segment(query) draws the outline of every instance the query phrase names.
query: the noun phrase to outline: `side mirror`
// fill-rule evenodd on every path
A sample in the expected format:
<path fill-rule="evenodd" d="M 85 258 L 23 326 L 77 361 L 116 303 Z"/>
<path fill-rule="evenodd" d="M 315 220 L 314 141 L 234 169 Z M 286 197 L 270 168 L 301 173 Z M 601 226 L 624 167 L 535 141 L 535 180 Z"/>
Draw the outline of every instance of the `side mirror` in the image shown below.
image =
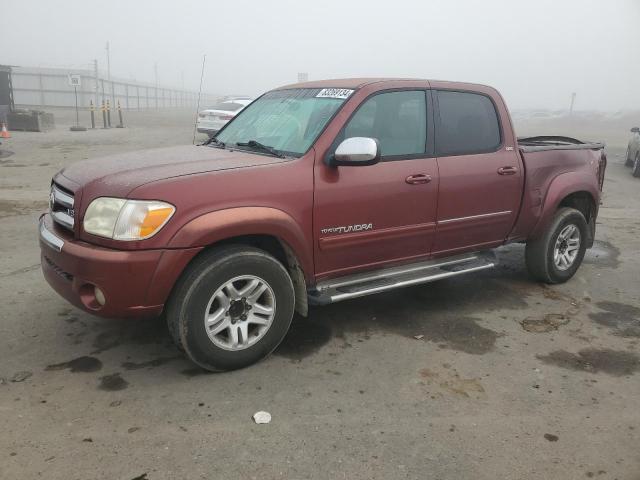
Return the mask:
<path fill-rule="evenodd" d="M 638 127 L 633 127 L 630 131 L 633 133 L 638 133 L 640 132 L 640 128 Z"/>
<path fill-rule="evenodd" d="M 333 155 L 329 157 L 327 163 L 331 166 L 363 166 L 372 165 L 378 163 L 381 155 L 379 143 L 376 139 L 365 137 L 352 137 L 344 140 L 340 143 Z"/>

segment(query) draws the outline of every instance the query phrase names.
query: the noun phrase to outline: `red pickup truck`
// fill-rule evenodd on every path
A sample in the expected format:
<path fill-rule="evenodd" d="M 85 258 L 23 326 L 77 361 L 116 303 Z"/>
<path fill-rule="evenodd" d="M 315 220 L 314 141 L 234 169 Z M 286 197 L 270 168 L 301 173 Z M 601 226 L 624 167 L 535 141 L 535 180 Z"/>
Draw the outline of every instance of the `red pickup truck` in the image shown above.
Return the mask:
<path fill-rule="evenodd" d="M 346 79 L 303 83 L 275 89 L 255 100 L 205 144 L 149 150 L 82 162 L 63 169 L 52 180 L 49 211 L 40 220 L 41 263 L 45 278 L 58 293 L 79 308 L 104 317 L 164 315 L 177 345 L 197 364 L 208 370 L 230 370 L 248 365 L 271 353 L 285 336 L 295 311 L 306 316 L 309 304 L 325 304 L 494 267 L 497 260 L 491 249 L 507 243 L 526 242 L 526 266 L 535 279 L 553 284 L 572 278 L 593 240 L 606 163 L 603 145 L 562 137 L 516 138 L 505 102 L 495 89 L 480 85 L 437 81 L 390 79 Z"/>

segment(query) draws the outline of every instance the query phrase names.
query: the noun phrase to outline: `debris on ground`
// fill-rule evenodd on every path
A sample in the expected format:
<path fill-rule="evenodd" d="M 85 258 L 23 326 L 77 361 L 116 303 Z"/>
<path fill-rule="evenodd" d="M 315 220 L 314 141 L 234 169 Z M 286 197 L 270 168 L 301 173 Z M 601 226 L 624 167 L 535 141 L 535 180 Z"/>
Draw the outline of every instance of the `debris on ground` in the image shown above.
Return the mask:
<path fill-rule="evenodd" d="M 269 412 L 263 411 L 257 411 L 253 416 L 253 418 L 256 424 L 267 424 L 271 422 L 271 415 Z"/>
<path fill-rule="evenodd" d="M 22 371 L 15 373 L 11 379 L 11 382 L 22 382 L 27 379 L 31 377 L 33 375 L 32 372 L 28 371 Z"/>
<path fill-rule="evenodd" d="M 563 314 L 552 313 L 552 314 L 545 314 L 543 318 L 528 317 L 521 322 L 523 329 L 528 332 L 535 333 L 544 333 L 556 330 L 561 326 L 566 324 L 569 322 L 569 318 Z"/>
<path fill-rule="evenodd" d="M 418 339 L 416 340 L 420 340 L 424 338 L 424 335 L 420 334 L 421 335 L 416 335 L 412 338 Z"/>

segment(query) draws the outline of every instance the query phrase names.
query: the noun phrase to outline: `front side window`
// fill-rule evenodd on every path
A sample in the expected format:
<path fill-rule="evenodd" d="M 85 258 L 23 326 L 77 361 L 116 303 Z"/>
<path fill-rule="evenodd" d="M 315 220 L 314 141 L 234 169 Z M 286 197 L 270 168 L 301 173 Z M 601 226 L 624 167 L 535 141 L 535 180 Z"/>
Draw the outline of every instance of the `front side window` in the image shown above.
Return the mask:
<path fill-rule="evenodd" d="M 473 93 L 452 91 L 437 91 L 438 113 L 436 121 L 436 150 L 439 155 L 456 155 L 489 152 L 497 150 L 501 143 L 500 128 L 498 118 L 493 102 L 487 96 Z"/>
<path fill-rule="evenodd" d="M 285 154 L 296 156 L 301 156 L 308 150 L 329 121 L 350 95 L 353 90 L 337 89 L 289 89 L 269 92 L 252 103 L 238 114 L 217 136 L 217 140 L 229 146 L 255 141 L 273 148 Z"/>
<path fill-rule="evenodd" d="M 359 137 L 368 137 L 377 139 L 380 145 L 382 157 L 405 156 L 425 153 L 426 135 L 426 99 L 424 91 L 394 91 L 375 95 L 366 100 L 359 108 L 344 128 L 344 138 Z"/>

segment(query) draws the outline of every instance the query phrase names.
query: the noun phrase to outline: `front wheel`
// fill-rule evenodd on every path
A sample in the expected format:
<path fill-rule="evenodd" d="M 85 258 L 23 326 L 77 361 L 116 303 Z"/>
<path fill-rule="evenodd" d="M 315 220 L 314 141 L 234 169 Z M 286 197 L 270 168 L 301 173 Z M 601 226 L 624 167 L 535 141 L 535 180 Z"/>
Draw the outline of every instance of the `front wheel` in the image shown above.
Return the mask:
<path fill-rule="evenodd" d="M 238 369 L 254 363 L 265 357 L 277 347 L 288 331 L 294 312 L 295 297 L 292 281 L 285 267 L 276 259 L 262 250 L 241 246 L 233 246 L 205 252 L 189 266 L 179 281 L 171 297 L 167 310 L 167 319 L 170 330 L 179 345 L 193 362 L 205 369 L 212 371 L 222 371 Z"/>
<path fill-rule="evenodd" d="M 588 234 L 588 228 L 586 220 L 581 212 L 572 208 L 561 208 L 556 213 L 550 225 L 541 237 L 527 242 L 525 252 L 526 265 L 529 272 L 535 279 L 550 284 L 563 283 L 570 279 L 581 265 L 586 249 Z"/>
<path fill-rule="evenodd" d="M 640 177 L 640 152 L 636 154 L 632 170 L 632 175 L 635 177 Z"/>

